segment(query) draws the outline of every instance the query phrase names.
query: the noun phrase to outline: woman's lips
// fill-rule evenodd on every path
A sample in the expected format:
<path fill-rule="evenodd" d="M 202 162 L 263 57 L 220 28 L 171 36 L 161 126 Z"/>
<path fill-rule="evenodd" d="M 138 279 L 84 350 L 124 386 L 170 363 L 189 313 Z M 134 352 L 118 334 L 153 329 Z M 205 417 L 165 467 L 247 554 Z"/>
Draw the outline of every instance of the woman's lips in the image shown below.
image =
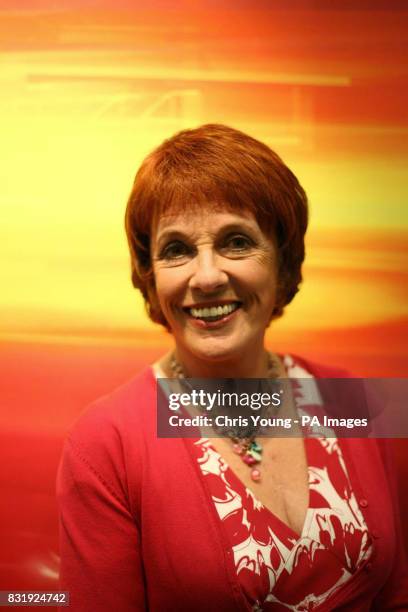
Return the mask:
<path fill-rule="evenodd" d="M 186 313 L 189 321 L 191 324 L 200 329 L 214 329 L 222 326 L 226 324 L 233 319 L 236 314 L 241 310 L 242 304 L 240 304 L 235 310 L 219 319 L 215 321 L 206 321 L 202 319 L 194 317 L 188 312 Z"/>

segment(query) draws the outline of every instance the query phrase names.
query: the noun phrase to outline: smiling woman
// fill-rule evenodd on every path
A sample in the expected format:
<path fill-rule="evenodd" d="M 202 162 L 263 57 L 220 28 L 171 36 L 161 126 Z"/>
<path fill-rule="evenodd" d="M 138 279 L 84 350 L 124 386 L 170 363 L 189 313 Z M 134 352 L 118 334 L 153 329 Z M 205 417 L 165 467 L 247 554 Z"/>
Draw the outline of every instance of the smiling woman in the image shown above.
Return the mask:
<path fill-rule="evenodd" d="M 315 379 L 346 377 L 345 371 L 317 365 L 295 356 L 266 351 L 265 330 L 282 313 L 300 287 L 307 218 L 307 197 L 293 173 L 268 146 L 234 129 L 220 125 L 209 125 L 176 134 L 151 153 L 138 171 L 126 209 L 126 229 L 130 248 L 133 285 L 142 291 L 150 317 L 171 332 L 175 347 L 156 363 L 88 409 L 70 431 L 57 479 L 61 513 L 61 588 L 71 592 L 71 608 L 74 612 L 94 610 L 129 612 L 139 610 L 164 611 L 307 610 L 408 610 L 407 574 L 392 474 L 385 441 L 339 438 L 333 429 L 308 436 L 298 425 L 301 414 L 318 401 L 293 380 L 293 393 L 288 393 L 270 420 L 261 415 L 257 422 L 291 424 L 291 437 L 266 437 L 265 429 L 247 425 L 238 413 L 227 422 L 209 424 L 211 437 L 181 438 L 158 438 L 156 427 L 156 396 L 160 377 L 169 379 L 168 384 L 190 389 L 188 379 L 267 379 L 263 384 L 272 385 L 271 379 Z M 203 421 L 192 400 L 186 408 L 188 422 Z"/>
<path fill-rule="evenodd" d="M 206 363 L 209 375 L 212 366 L 213 376 L 235 372 L 235 376 L 262 373 L 260 360 L 264 357 L 264 333 L 271 319 L 276 301 L 277 269 L 276 262 L 276 250 L 272 239 L 263 233 L 255 219 L 249 214 L 236 215 L 222 211 L 222 204 L 219 209 L 206 209 L 181 216 L 165 215 L 160 220 L 152 242 L 153 267 L 158 304 L 170 327 L 176 343 L 178 358 L 190 376 L 199 377 L 202 373 L 202 361 Z M 247 360 L 241 358 L 245 349 Z"/>
<path fill-rule="evenodd" d="M 294 297 L 301 281 L 301 267 L 304 257 L 304 236 L 307 225 L 307 197 L 296 177 L 275 153 L 262 143 L 234 129 L 218 125 L 208 125 L 196 130 L 187 130 L 166 141 L 145 160 L 138 173 L 129 199 L 126 216 L 126 226 L 132 258 L 132 283 L 143 292 L 150 317 L 170 329 L 176 340 L 176 354 L 189 376 L 197 375 L 235 377 L 264 376 L 267 372 L 264 344 L 264 333 L 272 319 L 281 316 L 284 308 Z M 221 318 L 213 309 L 226 306 L 232 311 Z"/>

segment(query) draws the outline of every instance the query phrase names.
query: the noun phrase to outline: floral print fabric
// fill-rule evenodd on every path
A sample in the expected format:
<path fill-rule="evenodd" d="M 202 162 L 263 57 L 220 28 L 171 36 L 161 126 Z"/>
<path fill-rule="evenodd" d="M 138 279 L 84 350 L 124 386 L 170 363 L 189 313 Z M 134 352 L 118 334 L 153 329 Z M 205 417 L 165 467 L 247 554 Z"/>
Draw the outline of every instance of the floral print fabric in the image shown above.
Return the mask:
<path fill-rule="evenodd" d="M 352 490 L 343 456 L 337 438 L 333 437 L 305 438 L 306 452 L 308 460 L 309 505 L 301 535 L 297 534 L 263 505 L 232 471 L 207 438 L 203 438 L 194 443 L 198 462 L 219 516 L 231 543 L 237 575 L 243 591 L 253 610 L 269 610 L 278 611 L 293 610 L 300 612 L 314 609 L 325 602 L 334 592 L 347 582 L 369 557 L 371 553 L 371 541 L 364 519 Z M 291 358 L 286 358 L 288 376 L 311 376 L 295 364 Z M 302 401 L 302 410 L 307 402 Z"/>

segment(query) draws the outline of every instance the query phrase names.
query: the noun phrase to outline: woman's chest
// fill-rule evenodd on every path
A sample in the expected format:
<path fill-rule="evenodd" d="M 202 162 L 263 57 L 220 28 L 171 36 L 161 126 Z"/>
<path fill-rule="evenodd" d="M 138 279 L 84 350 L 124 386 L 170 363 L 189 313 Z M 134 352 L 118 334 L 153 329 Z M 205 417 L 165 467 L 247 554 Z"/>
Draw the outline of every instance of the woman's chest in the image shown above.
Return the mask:
<path fill-rule="evenodd" d="M 307 452 L 303 438 L 258 439 L 262 449 L 262 459 L 256 466 L 260 473 L 260 480 L 254 481 L 251 476 L 251 469 L 234 450 L 229 440 L 215 438 L 210 440 L 211 444 L 230 468 L 232 472 L 245 489 L 252 492 L 257 500 L 274 515 L 297 534 L 301 533 L 304 524 L 309 503 L 309 478 Z"/>
<path fill-rule="evenodd" d="M 265 465 L 262 460 L 262 479 L 260 483 L 250 483 L 242 465 L 228 455 L 237 471 L 235 472 L 208 440 L 197 444 L 199 467 L 210 491 L 214 505 L 231 543 L 237 574 L 249 602 L 292 603 L 294 611 L 304 609 L 311 592 L 315 593 L 313 605 L 320 605 L 345 582 L 351 578 L 372 553 L 372 542 L 350 485 L 340 448 L 335 440 L 322 440 L 312 439 L 301 445 L 293 440 L 269 445 L 265 448 Z M 306 573 L 308 578 L 306 591 L 304 591 Z"/>

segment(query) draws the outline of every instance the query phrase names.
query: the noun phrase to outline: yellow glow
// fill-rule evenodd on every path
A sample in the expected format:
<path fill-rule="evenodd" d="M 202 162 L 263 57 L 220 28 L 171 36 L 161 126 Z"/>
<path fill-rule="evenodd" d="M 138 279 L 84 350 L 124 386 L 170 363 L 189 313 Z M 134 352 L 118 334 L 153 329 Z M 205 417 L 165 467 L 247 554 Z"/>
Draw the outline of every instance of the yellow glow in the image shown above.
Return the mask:
<path fill-rule="evenodd" d="M 149 65 L 124 65 L 119 56 L 80 52 L 67 54 L 5 54 L 0 83 L 7 96 L 1 103 L 0 124 L 4 157 L 0 169 L 2 291 L 0 299 L 0 334 L 32 332 L 44 334 L 64 330 L 125 329 L 156 329 L 146 318 L 142 301 L 131 287 L 123 221 L 125 204 L 134 174 L 143 157 L 162 140 L 178 130 L 214 120 L 229 123 L 229 114 L 220 107 L 217 117 L 208 114 L 197 79 L 203 77 L 199 68 L 172 68 L 174 75 L 196 84 L 158 92 L 154 87 L 136 91 L 134 82 L 119 89 L 113 77 L 160 78 L 160 68 Z M 309 241 L 309 257 L 305 268 L 306 284 L 283 320 L 275 324 L 287 330 L 301 326 L 311 328 L 340 327 L 391 319 L 406 314 L 406 287 L 407 251 L 403 246 L 408 224 L 406 201 L 406 158 L 376 153 L 326 157 L 314 152 L 313 138 L 324 135 L 334 142 L 340 133 L 358 139 L 363 132 L 357 125 L 320 126 L 309 119 L 299 121 L 294 110 L 293 123 L 285 127 L 275 121 L 251 123 L 251 113 L 233 124 L 272 144 L 297 174 L 310 196 L 313 233 Z M 307 72 L 299 73 L 230 71 L 224 69 L 207 72 L 214 83 L 240 80 L 287 84 L 349 85 L 348 76 Z M 93 81 L 54 81 L 50 78 L 73 76 L 103 76 L 107 81 L 104 86 Z M 389 128 L 378 126 L 366 127 L 366 134 L 377 134 Z M 338 228 L 331 241 L 323 244 L 327 229 Z M 343 240 L 352 232 L 354 244 Z"/>

